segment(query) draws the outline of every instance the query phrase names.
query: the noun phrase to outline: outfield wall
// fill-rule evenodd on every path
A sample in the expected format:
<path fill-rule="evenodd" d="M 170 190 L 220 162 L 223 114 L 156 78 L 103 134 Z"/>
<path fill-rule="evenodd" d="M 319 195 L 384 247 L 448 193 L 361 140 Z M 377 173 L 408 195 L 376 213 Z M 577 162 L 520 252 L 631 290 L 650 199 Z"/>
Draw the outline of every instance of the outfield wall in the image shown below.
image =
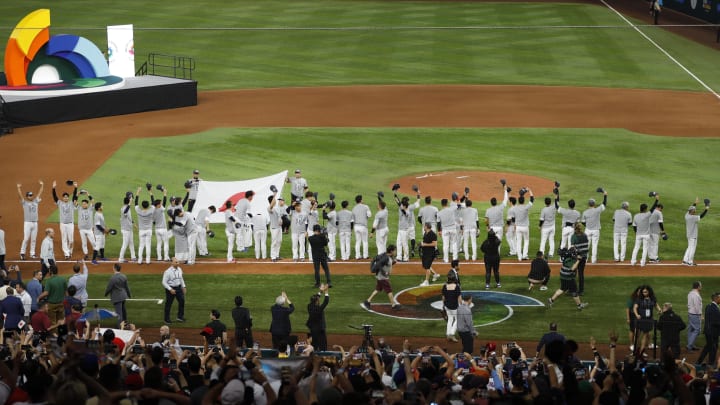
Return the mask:
<path fill-rule="evenodd" d="M 683 13 L 690 16 L 712 23 L 717 23 L 719 13 L 718 8 L 720 8 L 720 1 L 716 0 L 664 0 L 663 6 Z"/>

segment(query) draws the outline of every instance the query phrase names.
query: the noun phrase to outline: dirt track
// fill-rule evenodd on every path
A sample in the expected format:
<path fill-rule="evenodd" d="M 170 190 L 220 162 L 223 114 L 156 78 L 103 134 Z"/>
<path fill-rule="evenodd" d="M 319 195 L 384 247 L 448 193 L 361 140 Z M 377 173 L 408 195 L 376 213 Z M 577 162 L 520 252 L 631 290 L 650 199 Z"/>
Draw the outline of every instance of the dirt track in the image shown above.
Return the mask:
<path fill-rule="evenodd" d="M 0 227 L 6 230 L 7 260 L 16 259 L 22 233 L 22 213 L 15 190 L 15 182 L 21 182 L 26 190 L 37 190 L 37 179 L 44 179 L 46 188 L 40 214 L 42 225 L 52 209 L 50 190 L 52 178 L 62 181 L 68 177 L 82 182 L 128 139 L 186 134 L 221 126 L 238 127 L 476 127 L 623 128 L 643 133 L 672 136 L 720 136 L 720 120 L 697 120 L 697 116 L 716 117 L 720 102 L 708 93 L 612 89 L 526 86 L 400 86 L 300 88 L 221 91 L 200 93 L 197 107 L 99 119 L 20 129 L 13 135 L 0 138 L 0 147 L 4 160 L 0 186 L 5 192 L 0 199 Z M 719 274 L 719 266 L 691 268 L 675 265 L 649 266 L 643 269 L 611 264 L 600 264 L 589 268 L 589 274 L 601 275 L 635 274 L 645 272 L 660 275 L 689 276 L 701 270 L 704 275 Z M 704 29 L 680 28 L 670 29 L 718 50 L 718 45 L 712 42 L 714 32 Z M 644 2 L 627 3 L 617 0 L 610 3 L 627 14 L 649 21 Z M 253 271 L 285 273 L 298 267 L 292 263 L 253 265 Z M 238 272 L 244 264 L 228 265 L 218 263 L 201 267 L 203 272 L 225 273 Z M 334 264 L 333 269 L 337 274 L 366 273 L 366 264 Z M 663 23 L 687 23 L 688 19 L 669 11 L 663 14 Z M 127 272 L 161 272 L 165 265 L 153 265 L 136 269 L 129 266 Z M 502 270 L 506 274 L 526 274 L 526 266 L 508 265 Z M 478 263 L 463 266 L 464 274 L 478 274 L 484 271 Z M 416 265 L 399 266 L 398 274 L 416 274 Z M 100 265 L 93 272 L 109 271 L 110 265 Z M 186 269 L 192 272 L 200 271 L 201 265 Z"/>

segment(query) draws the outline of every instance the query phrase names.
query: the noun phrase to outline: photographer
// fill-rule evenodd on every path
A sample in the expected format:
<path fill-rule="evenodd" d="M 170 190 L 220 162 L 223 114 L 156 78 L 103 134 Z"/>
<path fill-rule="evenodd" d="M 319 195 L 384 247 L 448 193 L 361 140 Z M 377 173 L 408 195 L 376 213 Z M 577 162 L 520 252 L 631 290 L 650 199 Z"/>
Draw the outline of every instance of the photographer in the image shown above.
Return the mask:
<path fill-rule="evenodd" d="M 320 279 L 319 270 L 321 265 L 325 273 L 325 276 L 328 287 L 332 287 L 326 249 L 328 242 L 327 234 L 322 232 L 323 228 L 318 224 L 313 225 L 313 234 L 307 239 L 310 245 L 312 258 L 314 269 L 315 283 L 314 287 L 316 288 L 320 287 Z"/>

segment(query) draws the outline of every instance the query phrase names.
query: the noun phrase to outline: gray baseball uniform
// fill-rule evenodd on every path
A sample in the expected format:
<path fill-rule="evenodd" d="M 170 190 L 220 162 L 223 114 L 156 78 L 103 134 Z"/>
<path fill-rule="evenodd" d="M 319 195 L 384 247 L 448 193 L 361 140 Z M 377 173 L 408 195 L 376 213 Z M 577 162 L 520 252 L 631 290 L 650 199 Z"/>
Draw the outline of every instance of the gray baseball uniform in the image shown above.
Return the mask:
<path fill-rule="evenodd" d="M 340 250 L 341 260 L 349 260 L 351 249 L 351 238 L 353 217 L 352 212 L 346 209 L 342 209 L 337 214 L 338 229 L 340 245 Z"/>
<path fill-rule="evenodd" d="M 613 245 L 614 261 L 623 261 L 625 257 L 627 242 L 627 237 L 629 225 L 632 223 L 632 215 L 625 209 L 618 209 L 614 211 L 613 220 L 614 223 L 613 228 Z"/>

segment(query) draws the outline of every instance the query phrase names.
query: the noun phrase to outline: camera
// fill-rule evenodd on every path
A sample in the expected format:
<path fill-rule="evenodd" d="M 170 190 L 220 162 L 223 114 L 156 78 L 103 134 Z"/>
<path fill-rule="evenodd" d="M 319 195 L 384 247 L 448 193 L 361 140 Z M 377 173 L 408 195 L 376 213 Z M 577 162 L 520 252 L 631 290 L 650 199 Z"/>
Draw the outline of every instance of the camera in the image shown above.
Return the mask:
<path fill-rule="evenodd" d="M 518 346 L 517 345 L 516 342 L 509 342 L 507 345 L 508 349 L 514 348 Z"/>

